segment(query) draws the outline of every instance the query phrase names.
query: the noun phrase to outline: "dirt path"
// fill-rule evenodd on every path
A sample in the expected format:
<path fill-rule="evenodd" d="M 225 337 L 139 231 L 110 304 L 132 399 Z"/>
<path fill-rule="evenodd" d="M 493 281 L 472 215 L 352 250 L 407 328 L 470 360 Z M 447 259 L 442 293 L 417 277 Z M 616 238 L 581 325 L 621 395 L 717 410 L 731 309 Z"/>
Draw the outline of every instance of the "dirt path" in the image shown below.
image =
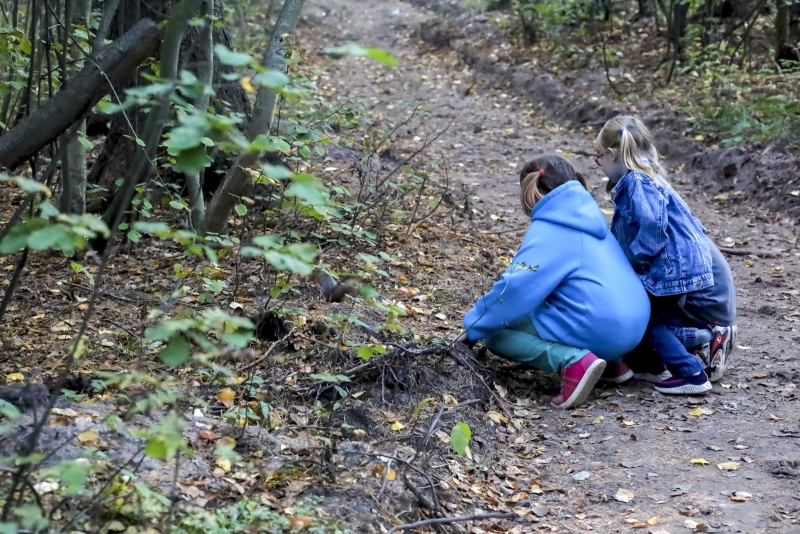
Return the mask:
<path fill-rule="evenodd" d="M 776 258 L 730 256 L 738 286 L 741 335 L 732 370 L 708 396 L 698 399 L 664 397 L 642 383 L 601 391 L 582 409 L 570 413 L 546 409 L 550 393 L 527 387 L 523 376 L 506 384 L 510 399 L 527 397 L 540 403 L 541 409 L 517 411 L 528 430 L 524 439 L 498 424 L 495 433 L 477 437 L 495 443 L 495 455 L 484 457 L 476 471 L 503 472 L 522 487 L 534 479 L 561 491 L 531 493 L 513 506 L 529 506 L 541 520 L 535 528 L 553 531 L 633 532 L 636 527 L 655 533 L 688 531 L 687 520 L 705 525 L 707 532 L 780 533 L 800 532 L 798 490 L 800 459 L 796 385 L 798 379 L 798 255 L 795 232 L 785 219 L 760 216 L 757 206 L 748 213 L 733 213 L 693 184 L 697 180 L 674 169 L 672 179 L 717 242 L 724 246 L 784 251 Z M 388 49 L 402 61 L 398 68 L 380 68 L 366 60 L 350 58 L 327 66 L 319 81 L 324 90 L 366 99 L 376 123 L 390 129 L 404 119 L 415 101 L 431 114 L 398 130 L 394 150 L 402 152 L 419 145 L 433 131 L 453 122 L 427 153 L 430 159 L 446 158 L 455 190 L 469 192 L 476 230 L 490 230 L 500 237 L 499 251 L 513 254 L 527 222 L 518 209 L 516 172 L 530 155 L 562 150 L 586 176 L 603 209 L 611 207 L 591 158 L 592 146 L 586 131 L 573 131 L 544 116 L 529 102 L 493 87 L 483 74 L 470 71 L 450 52 L 427 53 L 413 32 L 421 23 L 437 16 L 421 8 L 393 0 L 311 0 L 308 11 L 311 24 L 302 28 L 303 40 L 313 55 L 326 44 L 351 42 Z M 629 503 L 615 498 L 621 488 L 635 496 Z M 739 469 L 725 472 L 716 465 L 736 461 Z M 708 461 L 708 466 L 692 464 L 693 458 Z M 745 492 L 744 497 L 732 499 L 734 492 Z M 448 310 L 457 316 L 466 310 Z"/>

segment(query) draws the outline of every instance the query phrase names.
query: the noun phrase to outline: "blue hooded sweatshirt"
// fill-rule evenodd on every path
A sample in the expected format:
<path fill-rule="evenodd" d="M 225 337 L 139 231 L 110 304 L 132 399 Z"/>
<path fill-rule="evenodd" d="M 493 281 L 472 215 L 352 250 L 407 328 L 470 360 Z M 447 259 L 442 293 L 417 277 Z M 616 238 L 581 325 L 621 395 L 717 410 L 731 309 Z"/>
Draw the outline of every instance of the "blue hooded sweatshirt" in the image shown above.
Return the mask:
<path fill-rule="evenodd" d="M 565 345 L 589 350 L 604 359 L 615 361 L 636 347 L 644 335 L 650 315 L 649 298 L 642 284 L 610 231 L 599 207 L 588 191 L 578 181 L 570 181 L 553 190 L 535 205 L 531 214 L 532 222 L 510 267 L 465 316 L 464 326 L 470 341 L 483 339 L 508 326 L 513 321 L 528 315 L 541 338 Z"/>

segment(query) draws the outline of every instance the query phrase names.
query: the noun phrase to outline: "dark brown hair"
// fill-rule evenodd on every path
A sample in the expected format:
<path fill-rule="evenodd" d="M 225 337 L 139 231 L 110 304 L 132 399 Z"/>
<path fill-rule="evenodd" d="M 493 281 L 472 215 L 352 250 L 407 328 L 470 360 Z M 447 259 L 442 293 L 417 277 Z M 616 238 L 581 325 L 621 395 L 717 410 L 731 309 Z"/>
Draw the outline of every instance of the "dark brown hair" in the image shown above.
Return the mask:
<path fill-rule="evenodd" d="M 535 204 L 547 194 L 558 187 L 570 181 L 577 181 L 586 189 L 586 181 L 581 174 L 575 171 L 571 164 L 563 157 L 555 155 L 542 155 L 526 163 L 520 172 L 520 196 L 523 209 L 529 216 Z"/>

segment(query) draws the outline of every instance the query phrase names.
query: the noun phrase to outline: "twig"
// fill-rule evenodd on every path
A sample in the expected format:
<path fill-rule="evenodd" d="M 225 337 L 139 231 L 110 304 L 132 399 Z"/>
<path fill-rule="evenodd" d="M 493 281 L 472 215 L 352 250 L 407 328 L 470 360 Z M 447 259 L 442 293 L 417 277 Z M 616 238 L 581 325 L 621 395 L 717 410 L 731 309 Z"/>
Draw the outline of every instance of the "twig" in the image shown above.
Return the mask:
<path fill-rule="evenodd" d="M 395 526 L 388 531 L 387 534 L 392 534 L 399 531 L 439 524 L 447 524 L 451 523 L 492 519 L 509 519 L 517 517 L 516 514 L 509 512 L 503 513 L 499 512 L 497 513 L 481 514 L 465 516 L 437 518 L 429 519 L 407 524 Z"/>
<path fill-rule="evenodd" d="M 429 428 L 419 448 L 418 448 L 414 458 L 416 458 L 420 451 L 425 448 L 431 436 L 433 435 L 446 407 L 447 406 L 441 406 Z"/>
<path fill-rule="evenodd" d="M 498 403 L 499 406 L 506 416 L 511 420 L 513 417 L 505 407 L 502 399 L 487 383 L 481 374 L 476 371 L 469 362 L 460 355 L 456 346 L 454 349 L 448 351 L 448 355 L 452 357 L 459 363 L 465 366 L 473 372 Z"/>
<path fill-rule="evenodd" d="M 725 254 L 736 256 L 753 256 L 766 258 L 770 258 L 779 257 L 779 253 L 773 252 L 759 251 L 755 251 L 743 249 L 737 249 L 726 247 L 718 247 L 720 251 Z"/>
<path fill-rule="evenodd" d="M 434 502 L 425 495 L 422 492 L 415 484 L 411 482 L 407 475 L 404 472 L 403 477 L 404 484 L 412 493 L 417 499 L 421 505 L 430 510 L 435 511 L 437 508 Z M 431 493 L 435 495 L 435 490 L 431 485 Z"/>
<path fill-rule="evenodd" d="M 393 460 L 390 459 L 387 463 L 385 467 L 385 471 L 383 480 L 381 488 L 377 496 L 376 497 L 376 501 L 380 501 L 381 497 L 385 490 L 387 486 L 389 479 L 391 471 L 391 465 Z"/>
<path fill-rule="evenodd" d="M 284 342 L 294 331 L 292 328 L 284 337 L 277 341 L 275 341 L 265 353 L 264 355 L 257 360 L 245 366 L 239 370 L 240 373 L 248 370 L 256 366 L 262 362 L 267 359 L 276 346 Z"/>

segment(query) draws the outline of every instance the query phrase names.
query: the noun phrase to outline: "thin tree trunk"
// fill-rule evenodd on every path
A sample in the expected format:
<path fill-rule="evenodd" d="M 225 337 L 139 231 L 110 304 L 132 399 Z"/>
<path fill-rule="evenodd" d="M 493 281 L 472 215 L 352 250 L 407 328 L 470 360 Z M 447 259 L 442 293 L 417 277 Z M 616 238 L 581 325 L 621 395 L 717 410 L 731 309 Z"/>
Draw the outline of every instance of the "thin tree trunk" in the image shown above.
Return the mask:
<path fill-rule="evenodd" d="M 214 195 L 207 211 L 206 224 L 207 232 L 222 233 L 227 225 L 227 220 L 237 200 L 244 192 L 250 179 L 247 169 L 257 164 L 261 154 L 253 152 L 240 155 L 229 170 L 222 185 Z M 300 15 L 305 0 L 285 0 L 282 8 L 272 32 L 268 51 L 264 56 L 262 63 L 265 68 L 287 72 L 287 67 L 284 59 L 286 38 L 292 35 Z M 257 93 L 253 114 L 244 132 L 249 141 L 262 134 L 269 134 L 272 124 L 277 96 L 275 92 L 265 87 L 260 87 Z"/>
<path fill-rule="evenodd" d="M 144 180 L 151 167 L 171 105 L 170 95 L 166 95 L 149 111 L 142 138 L 145 146 L 136 150 L 135 156 L 122 185 L 104 214 L 103 219 L 110 229 L 115 220 L 119 220 L 117 213 L 129 205 L 134 195 L 136 186 Z M 195 16 L 204 0 L 182 0 L 175 8 L 164 28 L 163 39 L 160 49 L 160 78 L 173 82 L 177 77 L 178 62 L 182 38 L 191 19 Z"/>
<path fill-rule="evenodd" d="M 209 17 L 214 13 L 214 0 L 205 0 L 201 12 L 206 19 L 205 24 L 199 31 L 198 40 L 199 51 L 197 72 L 199 81 L 209 88 L 213 82 L 214 63 L 213 46 L 213 25 Z M 191 217 L 192 225 L 196 233 L 203 233 L 205 229 L 205 217 L 206 211 L 200 177 L 200 172 L 186 177 L 186 181 L 189 194 Z M 209 106 L 210 95 L 204 92 L 195 103 L 195 108 L 204 113 Z"/>
<path fill-rule="evenodd" d="M 83 119 L 78 127 L 78 135 L 61 141 L 68 143 L 66 154 L 62 167 L 66 167 L 67 171 L 64 175 L 69 177 L 69 182 L 63 184 L 64 189 L 63 194 L 62 212 L 81 215 L 85 212 L 86 202 L 87 176 L 87 150 L 80 141 L 80 137 L 85 137 L 86 129 L 86 119 Z M 91 0 L 74 0 L 74 9 L 70 26 L 75 23 L 85 25 L 89 20 L 91 12 Z M 83 52 L 77 45 L 73 44 L 70 48 L 74 62 L 74 70 L 80 71 L 84 67 Z"/>
<path fill-rule="evenodd" d="M 776 0 L 775 33 L 775 52 L 776 62 L 780 59 L 782 51 L 787 47 L 791 46 L 789 43 L 789 35 L 790 17 L 789 8 L 792 0 Z"/>

